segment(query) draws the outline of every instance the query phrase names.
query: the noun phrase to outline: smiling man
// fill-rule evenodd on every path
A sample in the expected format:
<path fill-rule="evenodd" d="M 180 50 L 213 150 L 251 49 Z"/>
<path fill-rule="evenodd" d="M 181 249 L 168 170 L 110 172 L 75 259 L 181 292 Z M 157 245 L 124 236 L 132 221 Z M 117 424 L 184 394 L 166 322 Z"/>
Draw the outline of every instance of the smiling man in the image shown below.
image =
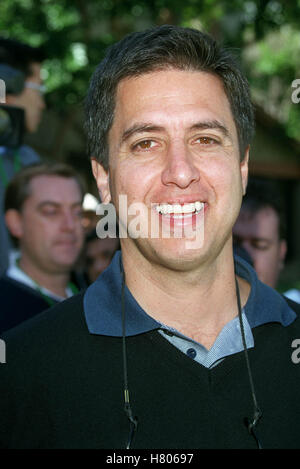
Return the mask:
<path fill-rule="evenodd" d="M 247 178 L 248 149 L 241 160 L 237 133 L 228 100 L 218 77 L 203 71 L 167 69 L 148 73 L 139 77 L 126 78 L 119 85 L 116 97 L 115 119 L 108 136 L 110 151 L 109 172 L 94 158 L 92 162 L 94 173 L 104 204 L 112 201 L 117 205 L 120 195 L 126 194 L 128 206 L 141 201 L 145 208 L 145 215 L 157 216 L 162 226 L 171 225 L 171 236 L 152 238 L 150 233 L 145 237 L 124 239 L 122 245 L 122 255 L 127 285 L 145 311 L 151 312 L 151 316 L 195 339 L 209 349 L 224 325 L 236 315 L 235 290 L 231 235 L 232 225 L 238 213 Z M 184 209 L 191 204 L 196 217 L 204 218 L 204 243 L 197 249 L 187 249 L 187 238 L 172 236 L 175 226 L 184 228 L 191 223 L 190 214 Z M 241 294 L 245 301 L 248 293 L 248 285 L 240 279 Z M 182 315 L 188 295 L 191 310 L 189 315 Z M 217 311 L 213 316 L 209 311 L 208 305 Z M 197 215 L 195 204 L 201 204 Z M 153 213 L 153 205 L 161 207 Z M 224 306 L 220 310 L 220 298 Z M 214 88 L 213 96 L 208 92 Z M 177 206 L 179 213 L 173 213 Z M 166 214 L 164 208 L 167 204 L 168 209 Z M 175 304 L 170 309 L 170 301 Z"/>
<path fill-rule="evenodd" d="M 249 147 L 253 131 L 253 115 L 247 82 L 232 57 L 209 36 L 195 30 L 166 25 L 130 35 L 111 47 L 93 75 L 86 103 L 88 150 L 102 202 L 116 207 L 120 229 L 121 252 L 116 253 L 109 267 L 84 293 L 63 303 L 27 326 L 4 336 L 7 344 L 7 364 L 1 376 L 3 392 L 0 397 L 2 416 L 0 439 L 4 447 L 123 448 L 295 448 L 299 446 L 300 423 L 293 417 L 300 409 L 295 383 L 300 372 L 291 359 L 293 338 L 300 335 L 297 315 L 281 296 L 259 281 L 254 270 L 243 259 L 233 257 L 232 228 L 238 215 L 247 184 Z M 139 208 L 139 237 L 131 224 Z M 150 228 L 153 219 L 157 230 L 154 237 Z M 39 394 L 38 403 L 33 403 L 32 396 Z M 127 211 L 119 202 L 126 199 Z M 45 356 L 37 354 L 42 346 Z M 18 350 L 22 342 L 22 356 Z"/>

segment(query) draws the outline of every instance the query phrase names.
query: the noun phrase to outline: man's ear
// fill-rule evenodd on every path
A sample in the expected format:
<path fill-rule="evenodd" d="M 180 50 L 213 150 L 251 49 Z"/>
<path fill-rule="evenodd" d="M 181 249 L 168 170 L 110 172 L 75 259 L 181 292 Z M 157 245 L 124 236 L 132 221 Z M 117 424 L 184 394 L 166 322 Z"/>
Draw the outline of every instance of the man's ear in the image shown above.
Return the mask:
<path fill-rule="evenodd" d="M 91 160 L 92 171 L 97 184 L 101 200 L 102 203 L 107 204 L 111 201 L 111 196 L 109 184 L 109 174 L 108 170 L 105 170 L 103 166 L 99 163 L 97 159 L 92 157 Z"/>
<path fill-rule="evenodd" d="M 242 178 L 243 195 L 245 195 L 248 181 L 248 171 L 249 155 L 250 145 L 248 145 L 245 151 L 244 157 L 240 163 L 241 176 Z"/>
<path fill-rule="evenodd" d="M 23 232 L 23 226 L 21 216 L 19 212 L 14 209 L 10 209 L 6 211 L 5 216 L 5 221 L 9 231 L 10 231 L 11 235 L 18 239 L 22 238 Z"/>

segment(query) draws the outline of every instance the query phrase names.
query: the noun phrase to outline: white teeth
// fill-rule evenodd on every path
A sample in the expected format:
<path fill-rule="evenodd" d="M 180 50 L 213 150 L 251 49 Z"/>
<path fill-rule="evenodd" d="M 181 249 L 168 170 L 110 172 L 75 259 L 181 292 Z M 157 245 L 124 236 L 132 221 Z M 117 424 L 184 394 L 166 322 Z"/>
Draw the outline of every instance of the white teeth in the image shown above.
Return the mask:
<path fill-rule="evenodd" d="M 182 210 L 181 205 L 178 204 L 173 206 L 173 211 L 172 209 L 172 205 L 169 205 L 168 208 L 168 213 L 172 213 L 172 211 L 177 214 L 182 213 Z M 169 208 L 170 206 L 170 210 Z"/>
<path fill-rule="evenodd" d="M 196 202 L 195 203 L 195 207 L 196 211 L 199 211 L 203 208 L 204 204 L 198 201 Z"/>
<path fill-rule="evenodd" d="M 190 214 L 194 212 L 198 212 L 202 210 L 204 206 L 204 202 L 197 201 L 193 203 L 182 204 L 184 205 L 176 204 L 173 205 L 169 204 L 164 204 L 156 205 L 155 208 L 157 212 L 163 214 L 163 215 L 170 214 Z"/>

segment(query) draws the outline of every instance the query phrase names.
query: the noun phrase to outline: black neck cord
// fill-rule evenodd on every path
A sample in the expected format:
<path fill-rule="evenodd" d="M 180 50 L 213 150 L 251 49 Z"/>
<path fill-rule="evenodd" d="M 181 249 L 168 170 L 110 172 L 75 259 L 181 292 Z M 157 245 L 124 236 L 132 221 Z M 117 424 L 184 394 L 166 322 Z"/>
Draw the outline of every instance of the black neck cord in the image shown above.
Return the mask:
<path fill-rule="evenodd" d="M 126 415 L 130 422 L 130 430 L 126 447 L 126 449 L 130 449 L 137 426 L 138 422 L 136 417 L 133 417 L 130 401 L 129 394 L 128 380 L 127 361 L 126 339 L 125 320 L 125 296 L 124 292 L 125 288 L 125 274 L 122 268 L 122 290 L 121 294 L 122 314 L 122 348 L 123 360 L 124 394 L 124 401 L 125 403 L 124 408 Z M 256 433 L 256 426 L 262 415 L 262 413 L 258 405 L 254 385 L 248 354 L 242 317 L 242 311 L 238 281 L 235 276 L 237 302 L 238 308 L 238 314 L 240 325 L 242 340 L 245 356 L 248 375 L 250 384 L 251 392 L 254 408 L 253 420 L 245 419 L 245 423 L 249 432 L 254 438 L 259 449 L 263 449 Z"/>
<path fill-rule="evenodd" d="M 250 434 L 255 438 L 258 448 L 262 449 L 261 444 L 257 436 L 255 428 L 258 422 L 262 415 L 262 413 L 258 405 L 256 396 L 252 374 L 251 370 L 246 342 L 243 322 L 242 317 L 242 309 L 241 304 L 239 287 L 238 282 L 236 277 L 235 277 L 238 312 L 240 326 L 243 345 L 245 356 L 248 374 L 250 385 L 252 397 L 254 408 L 254 412 L 252 421 L 246 418 L 245 423 L 247 427 Z"/>
<path fill-rule="evenodd" d="M 127 443 L 126 445 L 126 449 L 130 449 L 134 435 L 137 429 L 137 418 L 132 416 L 133 415 L 130 403 L 128 382 L 127 361 L 126 341 L 125 320 L 125 296 L 124 292 L 125 286 L 125 274 L 122 269 L 122 292 L 121 296 L 122 308 L 122 345 L 123 363 L 124 385 L 124 403 L 125 401 L 124 409 L 127 416 L 130 422 L 130 430 Z"/>

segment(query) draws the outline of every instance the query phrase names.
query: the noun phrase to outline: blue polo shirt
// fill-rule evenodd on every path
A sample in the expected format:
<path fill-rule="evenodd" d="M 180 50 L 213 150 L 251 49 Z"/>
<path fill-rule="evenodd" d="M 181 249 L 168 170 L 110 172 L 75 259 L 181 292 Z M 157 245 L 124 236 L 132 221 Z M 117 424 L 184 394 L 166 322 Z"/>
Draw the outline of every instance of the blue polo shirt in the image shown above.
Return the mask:
<path fill-rule="evenodd" d="M 201 344 L 182 334 L 178 331 L 163 324 L 154 319 L 145 312 L 136 301 L 127 287 L 125 285 L 124 294 L 124 301 L 126 314 L 125 335 L 130 336 L 136 335 L 151 331 L 156 330 L 173 345 L 193 359 L 208 368 L 216 365 L 227 356 L 243 351 L 243 345 L 238 315 L 225 325 L 216 339 L 212 347 L 208 350 Z M 117 251 L 110 265 L 87 290 L 84 296 L 84 312 L 87 325 L 90 333 L 117 337 L 122 337 L 122 318 L 121 295 L 122 284 L 121 261 L 121 252 Z M 246 304 L 242 311 L 242 317 L 247 348 L 255 347 L 252 328 L 271 322 L 278 322 L 284 326 L 291 324 L 296 318 L 296 314 L 289 306 L 282 296 L 271 288 L 259 281 L 255 272 L 251 266 L 240 257 L 235 256 L 235 266 L 236 274 L 246 280 L 252 287 Z"/>

